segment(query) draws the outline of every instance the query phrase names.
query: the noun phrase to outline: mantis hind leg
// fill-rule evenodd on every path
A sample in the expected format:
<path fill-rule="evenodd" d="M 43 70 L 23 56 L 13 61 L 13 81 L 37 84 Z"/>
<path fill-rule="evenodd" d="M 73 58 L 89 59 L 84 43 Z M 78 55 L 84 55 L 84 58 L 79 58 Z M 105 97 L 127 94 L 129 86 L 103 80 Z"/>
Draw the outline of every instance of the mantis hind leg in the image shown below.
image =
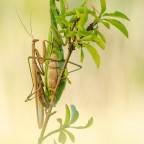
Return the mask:
<path fill-rule="evenodd" d="M 78 68 L 75 69 L 68 72 L 69 73 L 71 73 L 79 70 L 83 67 L 82 66 L 73 62 L 69 61 L 69 63 L 78 67 Z"/>
<path fill-rule="evenodd" d="M 82 66 L 73 62 L 69 61 L 68 63 L 72 64 L 73 65 L 79 67 L 75 69 L 67 72 L 68 73 L 67 75 L 62 78 L 62 80 L 67 78 L 68 74 L 70 73 L 75 72 L 81 69 L 82 67 Z"/>

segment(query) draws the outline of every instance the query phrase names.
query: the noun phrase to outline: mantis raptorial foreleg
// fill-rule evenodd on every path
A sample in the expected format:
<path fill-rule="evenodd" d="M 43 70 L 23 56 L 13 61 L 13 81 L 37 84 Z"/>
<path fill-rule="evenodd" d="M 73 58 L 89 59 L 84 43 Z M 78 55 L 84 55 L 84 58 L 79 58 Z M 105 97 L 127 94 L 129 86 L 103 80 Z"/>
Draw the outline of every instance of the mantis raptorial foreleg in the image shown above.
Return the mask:
<path fill-rule="evenodd" d="M 35 93 L 40 90 L 40 87 L 37 89 L 36 90 L 32 95 L 32 93 L 34 86 L 34 79 L 33 81 L 34 74 L 33 76 L 30 64 L 30 60 L 29 62 L 30 58 L 35 57 L 36 54 L 36 57 L 41 57 L 39 52 L 38 51 L 35 47 L 35 43 L 39 40 L 35 40 L 35 38 L 32 43 L 32 54 L 33 56 L 28 57 L 28 63 L 31 76 L 33 86 L 32 87 L 31 93 L 27 98 L 25 101 L 27 102 L 28 101 L 32 99 L 30 97 Z M 43 62 L 42 59 L 37 59 L 39 66 L 39 68 L 37 64 L 36 59 L 34 59 L 32 63 L 33 67 L 33 69 L 36 69 L 33 71 L 37 71 L 34 73 L 38 73 L 35 75 L 39 75 L 40 78 L 40 75 L 44 75 L 43 64 L 42 66 Z M 43 50 L 43 56 L 45 56 L 45 50 Z M 40 81 L 41 77 L 39 80 L 37 79 L 36 81 Z"/>
<path fill-rule="evenodd" d="M 43 88 L 44 86 L 41 76 L 43 74 L 43 70 L 42 70 L 43 68 L 39 61 L 36 61 L 36 59 L 32 59 L 32 72 L 30 68 L 30 70 L 32 73 L 31 72 L 32 77 L 33 87 L 34 87 L 34 91 L 38 91 L 35 94 L 36 109 L 37 111 L 37 119 L 39 128 L 41 128 L 43 126 L 44 116 L 44 108 L 41 102 L 41 100 L 44 96 L 45 97 L 44 89 Z M 35 55 L 38 56 L 38 53 L 35 47 L 35 43 L 39 40 L 36 39 L 33 39 L 32 44 L 32 57 L 35 57 Z M 39 63 L 40 69 L 38 66 Z"/>
<path fill-rule="evenodd" d="M 30 94 L 25 101 L 27 102 L 28 101 L 32 99 L 34 99 L 30 97 L 42 89 L 40 88 L 43 87 L 44 87 L 43 84 L 42 79 L 40 75 L 44 76 L 44 73 L 43 64 L 46 60 L 51 61 L 57 62 L 64 61 L 66 60 L 59 60 L 55 58 L 49 57 L 51 58 L 45 58 L 46 56 L 46 46 L 45 42 L 50 43 L 52 45 L 49 41 L 45 40 L 43 42 L 43 56 L 42 58 L 38 50 L 36 49 L 35 44 L 36 43 L 32 44 L 33 46 L 33 48 L 34 56 L 29 56 L 28 58 L 28 62 L 31 76 L 33 85 L 32 89 Z M 30 63 L 30 59 L 33 59 L 35 63 L 35 67 L 37 72 L 38 77 L 39 75 L 39 79 L 37 79 L 37 81 L 41 81 L 42 85 L 42 86 L 41 85 L 32 93 L 34 85 L 32 73 Z M 78 66 L 78 68 L 67 73 L 71 73 L 78 70 L 82 68 L 81 66 L 73 62 L 69 61 L 69 63 L 74 65 L 77 66 Z M 51 68 L 54 69 L 58 69 L 58 67 L 56 67 L 52 66 Z M 52 91 L 53 91 L 54 88 L 48 88 Z M 65 75 L 62 79 L 66 78 Z M 49 67 L 50 68 L 50 64 Z"/>

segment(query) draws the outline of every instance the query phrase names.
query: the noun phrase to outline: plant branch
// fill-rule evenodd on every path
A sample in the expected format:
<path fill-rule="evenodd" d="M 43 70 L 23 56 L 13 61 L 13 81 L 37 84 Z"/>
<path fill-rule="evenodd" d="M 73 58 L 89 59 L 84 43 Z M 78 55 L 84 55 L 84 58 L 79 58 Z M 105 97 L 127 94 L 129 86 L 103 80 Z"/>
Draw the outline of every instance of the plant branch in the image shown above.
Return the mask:
<path fill-rule="evenodd" d="M 53 131 L 52 131 L 45 136 L 44 135 L 43 140 L 52 135 L 65 129 L 69 127 L 67 125 L 66 127 L 62 127 L 57 129 Z"/>
<path fill-rule="evenodd" d="M 38 144 L 42 144 L 42 143 L 44 139 L 44 135 L 47 125 L 48 122 L 51 115 L 51 112 L 55 102 L 55 98 L 58 87 L 62 78 L 68 63 L 73 50 L 74 50 L 75 47 L 72 42 L 71 44 L 70 42 L 68 50 L 68 54 L 63 67 L 59 77 L 58 76 L 58 80 L 55 88 L 51 98 L 50 105 L 48 111 L 47 113 L 46 111 L 46 116 L 43 127 L 42 126 L 42 130 L 40 136 L 38 140 Z"/>

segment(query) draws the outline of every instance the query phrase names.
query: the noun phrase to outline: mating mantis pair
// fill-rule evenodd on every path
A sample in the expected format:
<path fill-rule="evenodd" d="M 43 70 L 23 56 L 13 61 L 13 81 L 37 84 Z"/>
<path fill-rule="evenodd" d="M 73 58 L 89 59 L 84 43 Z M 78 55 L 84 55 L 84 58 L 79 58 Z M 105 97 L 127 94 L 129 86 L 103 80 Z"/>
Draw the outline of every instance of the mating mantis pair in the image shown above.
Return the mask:
<path fill-rule="evenodd" d="M 25 101 L 27 101 L 31 100 L 32 95 L 35 95 L 36 106 L 37 114 L 38 128 L 42 128 L 44 120 L 44 110 L 49 108 L 49 104 L 51 100 L 51 96 L 53 93 L 59 76 L 63 67 L 64 63 L 64 54 L 63 50 L 62 45 L 63 44 L 62 37 L 59 33 L 56 22 L 55 15 L 57 13 L 56 9 L 55 0 L 51 0 L 50 4 L 51 20 L 51 25 L 49 33 L 49 41 L 45 40 L 43 42 L 43 56 L 41 56 L 39 52 L 36 48 L 36 44 L 39 40 L 34 38 L 31 31 L 31 34 L 28 32 L 19 16 L 18 14 L 18 16 L 23 26 L 26 30 L 29 35 L 33 38 L 32 43 L 32 55 L 28 59 L 33 86 L 31 93 L 27 98 Z M 67 75 L 63 75 L 63 78 L 61 79 L 57 89 L 55 98 L 54 103 L 55 105 L 60 98 L 60 96 L 61 96 L 66 84 L 66 79 Z M 78 69 L 72 71 L 75 71 L 81 68 L 81 66 L 69 61 L 69 63 L 73 64 L 79 67 Z M 32 64 L 31 66 L 29 60 L 32 59 Z M 46 41 L 48 44 L 47 49 L 46 46 Z M 44 68 L 44 62 L 45 64 L 45 71 Z M 67 73 L 67 70 L 64 71 Z"/>
<path fill-rule="evenodd" d="M 32 44 L 32 56 L 29 57 L 29 59 L 32 58 L 32 72 L 30 68 L 30 72 L 31 71 L 33 85 L 34 89 L 34 93 L 32 93 L 27 97 L 26 101 L 29 101 L 31 96 L 34 94 L 35 94 L 36 107 L 37 113 L 37 115 L 38 125 L 40 129 L 43 125 L 44 117 L 44 109 L 48 109 L 51 96 L 51 95 L 53 92 L 56 85 L 57 81 L 58 78 L 64 62 L 64 59 L 58 59 L 56 52 L 53 51 L 55 50 L 51 50 L 54 52 L 51 53 L 49 58 L 46 58 L 46 49 L 45 42 L 47 41 L 43 41 L 43 57 L 41 57 L 38 51 L 35 46 L 35 44 L 38 40 L 37 39 L 33 39 Z M 63 77 L 60 82 L 59 87 L 57 91 L 56 96 L 55 103 L 58 101 L 63 91 L 66 84 L 66 79 L 67 78 Z M 48 61 L 47 74 L 45 72 L 44 74 L 43 63 L 46 61 Z M 43 75 L 47 75 L 47 81 L 46 85 L 48 86 L 47 88 L 44 84 L 42 76 L 45 76 Z M 68 62 L 70 63 L 79 66 L 79 67 L 77 70 L 82 67 L 72 62 Z M 45 90 L 44 89 L 45 86 Z M 48 87 L 48 91 L 47 90 Z"/>

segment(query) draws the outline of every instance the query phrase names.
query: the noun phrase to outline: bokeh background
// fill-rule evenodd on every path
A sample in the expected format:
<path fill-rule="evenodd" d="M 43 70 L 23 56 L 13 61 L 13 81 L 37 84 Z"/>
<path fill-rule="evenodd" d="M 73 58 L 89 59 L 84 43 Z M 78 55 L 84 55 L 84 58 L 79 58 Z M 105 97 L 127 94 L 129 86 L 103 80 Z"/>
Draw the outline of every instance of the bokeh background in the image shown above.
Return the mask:
<path fill-rule="evenodd" d="M 106 30 L 103 26 L 101 30 L 105 33 L 107 41 L 106 49 L 103 51 L 98 48 L 98 50 L 101 56 L 101 64 L 99 69 L 96 68 L 94 63 L 88 52 L 85 50 L 85 59 L 83 64 L 83 69 L 70 75 L 70 77 L 72 84 L 67 86 L 60 101 L 56 107 L 57 113 L 52 119 L 48 129 L 53 129 L 58 126 L 55 120 L 58 117 L 64 117 L 65 111 L 65 104 L 75 104 L 80 113 L 80 116 L 78 124 L 85 124 L 90 117 L 94 117 L 94 125 L 88 129 L 74 131 L 76 138 L 76 144 L 86 144 L 90 143 L 97 144 L 144 144 L 144 39 L 144 16 L 143 12 L 144 8 L 144 1 L 140 0 L 107 0 L 107 11 L 112 12 L 116 10 L 124 12 L 130 18 L 130 22 L 123 21 L 129 32 L 129 39 L 126 39 L 119 31 L 112 27 L 110 31 Z M 31 55 L 31 39 L 24 30 L 19 21 L 15 11 L 14 6 L 16 5 L 22 19 L 25 25 L 29 30 L 30 11 L 33 6 L 32 25 L 34 36 L 40 40 L 47 39 L 47 36 L 50 22 L 49 19 L 49 0 L 44 0 L 40 1 L 36 0 L 22 0 L 18 1 L 10 0 L 0 0 L 0 144 L 36 144 L 40 132 L 37 127 L 35 107 L 34 100 L 28 103 L 24 102 L 25 98 L 29 95 L 32 85 L 27 61 L 27 57 Z M 71 8 L 81 3 L 81 0 L 68 0 Z M 79 63 L 79 51 L 75 51 L 72 56 L 72 60 Z M 99 10 L 99 0 L 96 0 L 96 6 Z M 41 43 L 39 43 L 37 47 L 41 49 Z M 44 142 L 52 143 L 52 139 Z"/>

